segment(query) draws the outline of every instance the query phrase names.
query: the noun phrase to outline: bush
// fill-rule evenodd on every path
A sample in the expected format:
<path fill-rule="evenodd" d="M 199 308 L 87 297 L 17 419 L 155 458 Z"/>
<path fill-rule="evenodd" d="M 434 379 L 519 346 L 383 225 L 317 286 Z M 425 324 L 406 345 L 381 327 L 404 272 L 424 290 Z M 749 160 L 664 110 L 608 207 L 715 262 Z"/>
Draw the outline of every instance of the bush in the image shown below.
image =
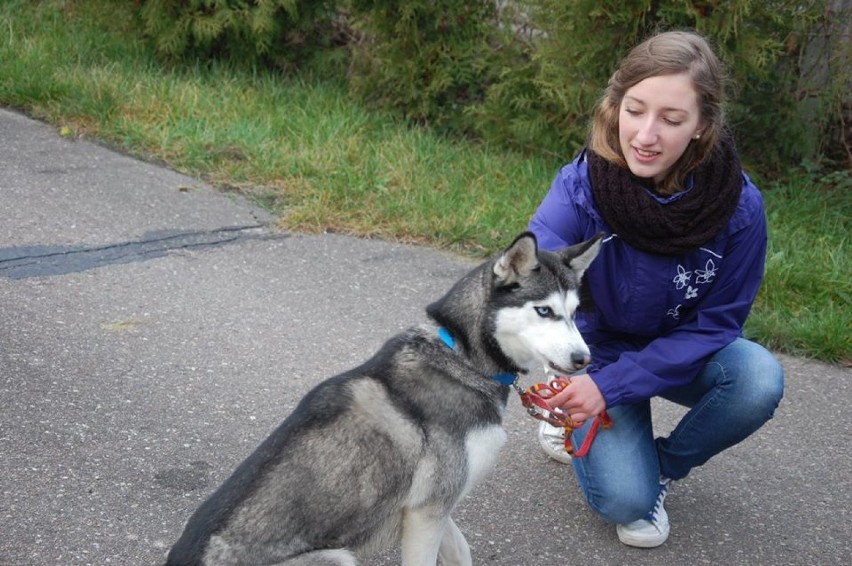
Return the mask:
<path fill-rule="evenodd" d="M 335 2 L 331 0 L 146 0 L 141 11 L 145 33 L 153 39 L 155 48 L 159 55 L 169 61 L 193 59 L 226 59 L 242 63 L 271 65 L 288 68 L 301 65 L 315 57 L 319 53 L 335 44 Z"/>
<path fill-rule="evenodd" d="M 515 72 L 503 72 L 503 80 L 489 87 L 485 103 L 472 110 L 477 114 L 477 130 L 484 136 L 570 156 L 584 143 L 592 108 L 622 56 L 634 45 L 653 33 L 668 29 L 692 29 L 708 37 L 731 71 L 729 118 L 746 161 L 760 165 L 768 172 L 776 172 L 831 148 L 825 141 L 829 122 L 844 131 L 842 117 L 828 106 L 845 96 L 848 104 L 849 66 L 839 65 L 838 56 L 848 61 L 849 42 L 834 44 L 835 48 L 811 55 L 810 65 L 823 65 L 827 58 L 833 58 L 832 73 L 823 73 L 818 81 L 811 80 L 811 92 L 821 110 L 805 112 L 801 82 L 808 60 L 802 55 L 815 44 L 811 40 L 828 34 L 841 35 L 842 30 L 831 29 L 832 20 L 848 21 L 848 8 L 840 12 L 827 10 L 827 1 L 795 3 L 736 0 L 725 3 L 694 1 L 660 3 L 647 0 L 626 3 L 615 0 L 541 0 L 524 3 L 522 25 L 539 33 L 527 35 L 527 61 Z"/>
<path fill-rule="evenodd" d="M 428 124 L 439 129 L 459 133 L 470 130 L 463 111 L 482 99 L 486 90 L 503 68 L 498 43 L 497 11 L 493 0 L 411 0 L 403 2 L 391 0 L 351 0 L 352 25 L 360 41 L 352 46 L 350 86 L 353 93 L 372 104 L 391 109 L 413 122 Z"/>
<path fill-rule="evenodd" d="M 524 60 L 513 69 L 504 70 L 500 80 L 490 86 L 484 103 L 469 110 L 476 116 L 475 128 L 480 135 L 530 151 L 557 155 L 562 159 L 570 159 L 586 140 L 589 119 L 594 106 L 623 53 L 644 35 L 646 2 L 626 4 L 618 0 L 579 0 L 572 2 L 553 0 L 540 0 L 504 7 L 516 33 L 515 40 L 523 45 Z"/>
<path fill-rule="evenodd" d="M 795 3 L 757 0 L 658 2 L 647 0 L 626 3 L 618 0 L 545 0 L 501 2 L 355 0 L 362 40 L 355 51 L 351 79 L 352 91 L 366 99 L 396 110 L 406 117 L 444 128 L 472 133 L 488 142 L 512 146 L 531 152 L 569 158 L 585 143 L 591 111 L 617 64 L 628 49 L 652 33 L 668 29 L 693 29 L 709 38 L 731 71 L 729 117 L 747 165 L 771 176 L 821 154 L 852 166 L 849 140 L 850 42 L 844 40 L 851 14 L 849 0 L 818 0 Z"/>
<path fill-rule="evenodd" d="M 288 67 L 316 63 L 318 53 L 348 60 L 350 92 L 374 106 L 392 110 L 404 118 L 455 134 L 473 135 L 486 142 L 568 159 L 585 143 L 590 112 L 621 57 L 631 47 L 654 32 L 670 29 L 693 29 L 709 38 L 732 73 L 729 117 L 746 164 L 770 176 L 807 159 L 827 158 L 852 167 L 849 126 L 852 68 L 848 36 L 852 12 L 851 0 L 815 0 L 799 2 L 751 0 L 685 0 L 676 2 L 601 0 L 280 0 L 147 0 L 142 11 L 146 30 L 164 57 L 216 57 Z"/>

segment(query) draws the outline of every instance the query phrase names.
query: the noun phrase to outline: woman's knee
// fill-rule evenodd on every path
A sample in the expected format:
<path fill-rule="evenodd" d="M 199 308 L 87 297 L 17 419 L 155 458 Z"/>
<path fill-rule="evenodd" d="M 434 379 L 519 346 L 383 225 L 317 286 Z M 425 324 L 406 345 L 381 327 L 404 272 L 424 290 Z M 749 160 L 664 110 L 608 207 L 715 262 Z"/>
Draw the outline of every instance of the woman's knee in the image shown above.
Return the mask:
<path fill-rule="evenodd" d="M 622 482 L 603 492 L 598 492 L 593 496 L 587 493 L 587 500 L 591 508 L 606 521 L 611 523 L 622 524 L 628 523 L 644 517 L 653 507 L 659 492 L 659 486 L 658 479 L 645 485 L 637 485 L 630 482 Z"/>
<path fill-rule="evenodd" d="M 608 411 L 614 423 L 612 428 L 599 430 L 589 453 L 586 457 L 572 459 L 572 463 L 580 485 L 591 508 L 605 520 L 614 523 L 627 523 L 642 517 L 654 506 L 659 489 L 659 458 L 654 440 L 649 400 L 641 403 L 615 406 Z M 580 445 L 584 439 L 575 434 L 574 439 L 575 445 Z"/>
<path fill-rule="evenodd" d="M 713 357 L 712 361 L 720 365 L 736 394 L 735 398 L 757 413 L 770 418 L 783 397 L 784 385 L 784 370 L 777 358 L 759 344 L 743 339 L 739 339 Z"/>

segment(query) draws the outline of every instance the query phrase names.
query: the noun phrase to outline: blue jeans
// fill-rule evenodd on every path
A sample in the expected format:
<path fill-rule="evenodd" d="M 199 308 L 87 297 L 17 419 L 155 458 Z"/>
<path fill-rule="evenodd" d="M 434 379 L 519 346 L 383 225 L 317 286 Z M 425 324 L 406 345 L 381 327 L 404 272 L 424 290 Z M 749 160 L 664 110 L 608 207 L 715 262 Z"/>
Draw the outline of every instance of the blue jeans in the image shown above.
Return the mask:
<path fill-rule="evenodd" d="M 661 475 L 674 480 L 684 478 L 692 468 L 702 465 L 715 455 L 747 438 L 771 418 L 783 395 L 784 371 L 775 357 L 762 346 L 744 339 L 738 339 L 713 355 L 691 384 L 667 391 L 662 397 L 690 408 L 669 436 L 653 439 L 650 401 L 607 409 L 614 423 L 611 429 L 600 428 L 587 457 L 571 459 L 578 481 L 591 507 L 605 520 L 615 523 L 627 523 L 644 517 L 654 506 L 659 490 L 659 479 Z M 591 419 L 571 436 L 575 446 L 581 446 L 591 424 Z"/>

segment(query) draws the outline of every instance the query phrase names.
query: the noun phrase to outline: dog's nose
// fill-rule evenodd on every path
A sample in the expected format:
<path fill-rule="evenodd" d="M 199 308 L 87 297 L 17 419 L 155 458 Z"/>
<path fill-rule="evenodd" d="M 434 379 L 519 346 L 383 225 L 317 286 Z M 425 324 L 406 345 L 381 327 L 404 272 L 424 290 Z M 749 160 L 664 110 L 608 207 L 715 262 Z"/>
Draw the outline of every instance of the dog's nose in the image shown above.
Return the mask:
<path fill-rule="evenodd" d="M 571 356 L 571 360 L 573 365 L 575 369 L 580 369 L 588 365 L 591 361 L 590 355 L 585 353 L 578 352 L 574 352 Z"/>

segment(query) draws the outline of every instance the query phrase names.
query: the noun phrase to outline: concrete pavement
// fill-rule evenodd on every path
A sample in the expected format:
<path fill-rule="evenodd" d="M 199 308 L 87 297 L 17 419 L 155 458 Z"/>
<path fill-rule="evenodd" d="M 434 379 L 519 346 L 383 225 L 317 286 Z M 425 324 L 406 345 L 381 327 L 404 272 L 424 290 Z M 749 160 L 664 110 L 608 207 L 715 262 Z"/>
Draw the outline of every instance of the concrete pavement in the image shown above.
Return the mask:
<path fill-rule="evenodd" d="M 0 565 L 149 565 L 159 563 L 196 506 L 274 428 L 314 384 L 369 357 L 392 333 L 424 320 L 423 307 L 444 292 L 472 263 L 429 249 L 333 235 L 303 235 L 274 231 L 265 212 L 233 195 L 220 193 L 199 181 L 84 141 L 61 138 L 51 127 L 0 108 Z M 654 551 L 628 548 L 584 505 L 569 468 L 547 460 L 535 441 L 536 423 L 525 416 L 517 399 L 511 397 L 506 422 L 509 441 L 494 474 L 461 505 L 454 517 L 472 546 L 475 564 L 515 566 L 554 564 L 847 564 L 852 556 L 852 387 L 852 370 L 785 356 L 787 392 L 773 422 L 674 486 L 666 505 L 673 525 L 669 542 Z M 664 431 L 676 421 L 681 409 L 663 402 L 655 405 L 656 427 Z M 398 554 L 391 550 L 365 564 L 398 564 Z"/>

